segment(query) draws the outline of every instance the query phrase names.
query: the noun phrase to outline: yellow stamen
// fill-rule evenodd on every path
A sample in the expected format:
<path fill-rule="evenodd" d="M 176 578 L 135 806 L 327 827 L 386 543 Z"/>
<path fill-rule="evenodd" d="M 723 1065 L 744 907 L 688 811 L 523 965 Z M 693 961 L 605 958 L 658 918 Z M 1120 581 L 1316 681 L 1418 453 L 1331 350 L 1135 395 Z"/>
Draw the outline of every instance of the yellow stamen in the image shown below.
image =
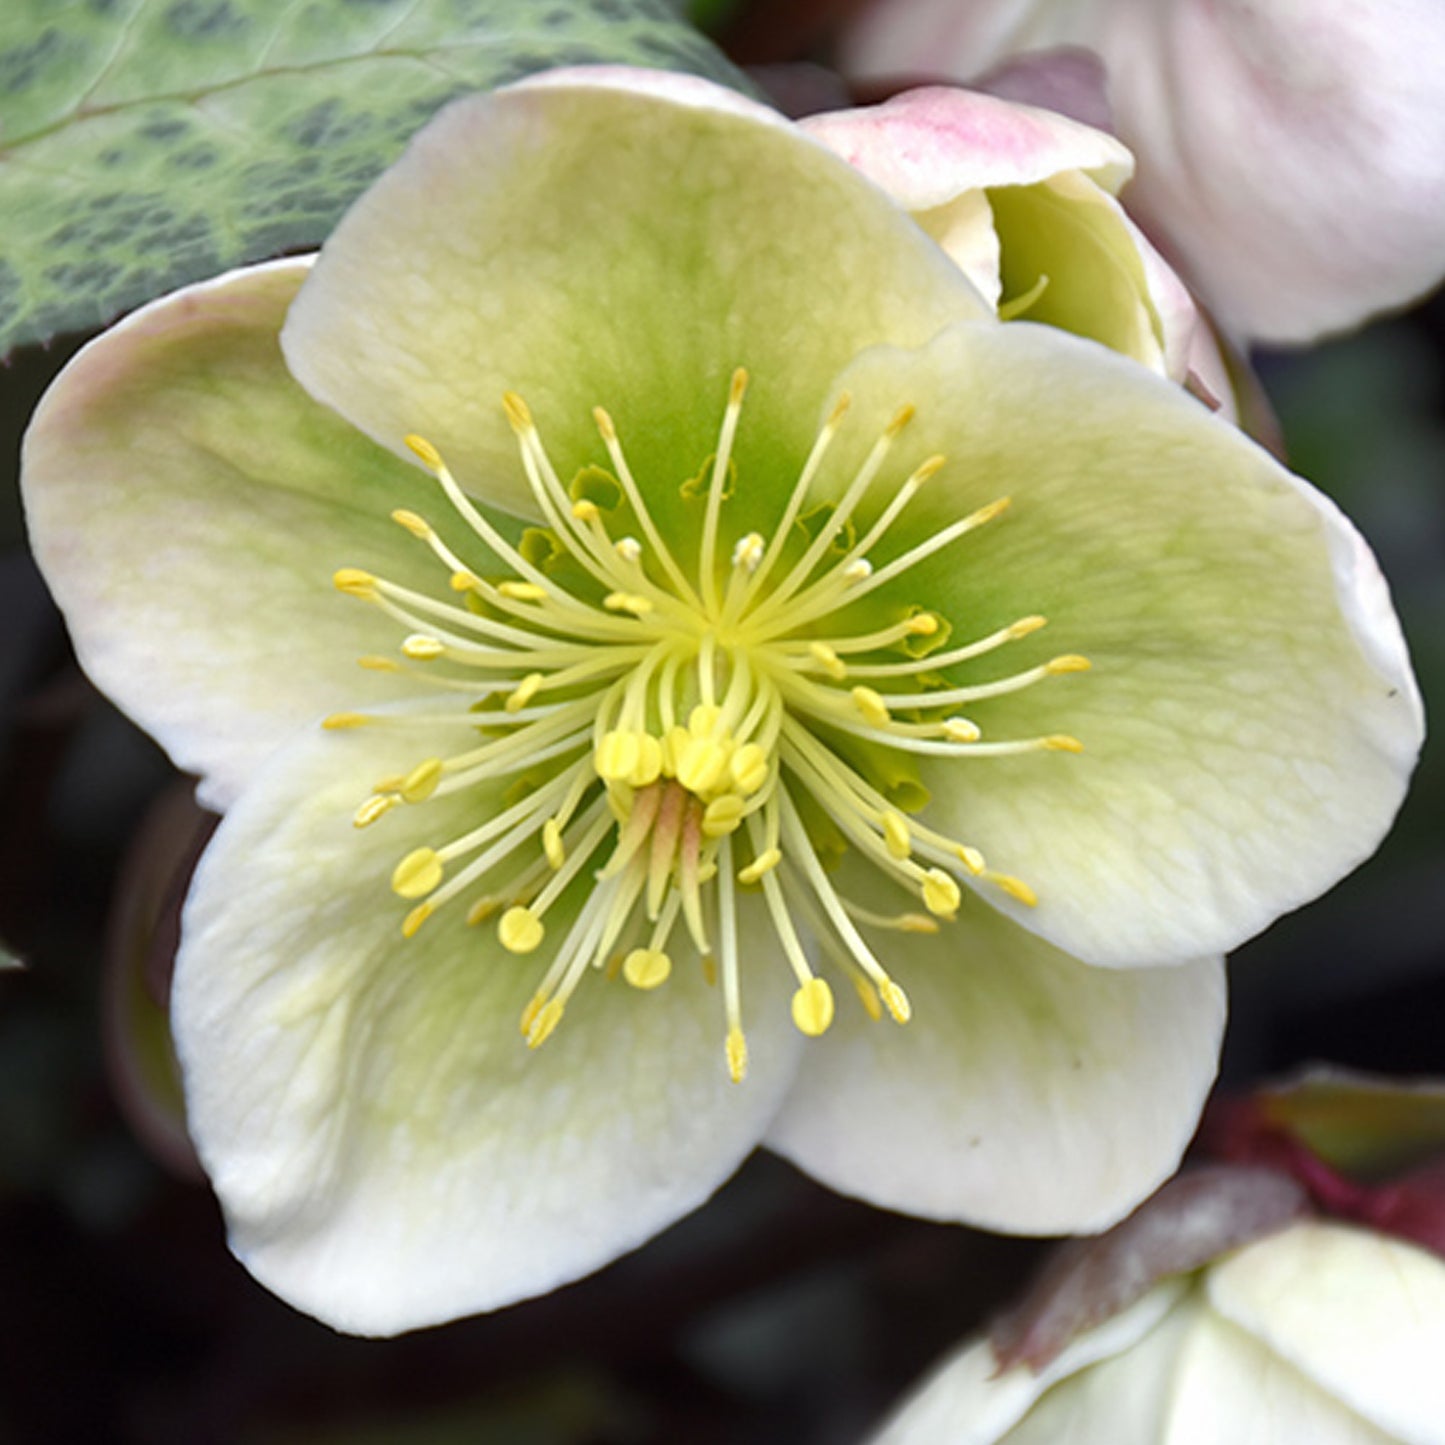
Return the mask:
<path fill-rule="evenodd" d="M 834 998 L 826 980 L 815 976 L 799 987 L 794 993 L 791 1006 L 792 1018 L 799 1031 L 809 1037 L 818 1037 L 827 1031 L 834 1017 Z"/>
<path fill-rule="evenodd" d="M 407 854 L 396 866 L 393 872 L 391 884 L 393 891 L 403 898 L 419 898 L 434 891 L 443 880 L 444 868 L 440 855 L 431 847 L 421 847 Z"/>

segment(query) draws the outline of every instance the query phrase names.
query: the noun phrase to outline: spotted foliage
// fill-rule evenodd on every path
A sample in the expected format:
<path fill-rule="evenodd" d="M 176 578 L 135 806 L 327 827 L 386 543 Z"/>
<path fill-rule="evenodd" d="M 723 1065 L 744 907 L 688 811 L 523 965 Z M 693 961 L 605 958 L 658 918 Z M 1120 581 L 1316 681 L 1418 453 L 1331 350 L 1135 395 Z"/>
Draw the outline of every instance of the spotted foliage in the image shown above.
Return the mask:
<path fill-rule="evenodd" d="M 558 65 L 604 61 L 671 68 L 737 81 L 725 62 L 661 0 L 553 0 L 519 7 L 513 0 L 65 0 L 6 0 L 0 15 L 0 356 L 23 344 L 95 327 L 156 294 L 238 264 L 318 244 L 358 192 L 398 155 L 408 137 L 447 99 Z"/>

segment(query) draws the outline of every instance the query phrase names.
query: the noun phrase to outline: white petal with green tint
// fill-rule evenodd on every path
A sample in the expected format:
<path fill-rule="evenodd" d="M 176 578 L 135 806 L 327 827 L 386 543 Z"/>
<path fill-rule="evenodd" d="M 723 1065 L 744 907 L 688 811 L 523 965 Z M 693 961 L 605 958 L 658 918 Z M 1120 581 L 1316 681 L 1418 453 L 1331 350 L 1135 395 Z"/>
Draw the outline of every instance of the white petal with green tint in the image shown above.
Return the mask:
<path fill-rule="evenodd" d="M 1445 1439 L 1445 1382 L 1440 1371 L 1445 1355 L 1445 1261 L 1409 1243 L 1338 1225 L 1301 1225 L 1239 1253 L 1210 1272 L 1207 1287 L 1213 1309 L 1334 1397 L 1402 1445 L 1440 1445 Z"/>
<path fill-rule="evenodd" d="M 1399 804 L 1421 739 L 1420 705 L 1385 585 L 1364 543 L 1331 503 L 1180 391 L 1106 351 L 1044 327 L 957 327 L 912 356 L 884 348 L 863 357 L 839 381 L 855 395 L 850 420 L 864 439 L 902 401 L 918 408 L 906 435 L 907 457 L 941 453 L 949 460 L 895 526 L 899 548 L 929 539 L 973 509 L 1011 497 L 1003 516 L 912 567 L 875 598 L 877 606 L 924 605 L 951 620 L 956 641 L 984 637 L 1027 616 L 1046 616 L 1048 627 L 953 672 L 968 685 L 1018 674 L 1057 656 L 1088 658 L 1091 668 L 966 707 L 985 741 L 1070 736 L 1084 751 L 922 760 L 930 825 L 980 849 L 994 867 L 1023 879 L 1039 898 L 1035 909 L 986 888 L 989 899 L 1072 955 L 1111 966 L 1157 965 L 1229 948 L 1334 882 L 1375 848 Z"/>
<path fill-rule="evenodd" d="M 207 801 L 225 806 L 264 758 L 301 724 L 344 701 L 359 705 L 396 695 L 395 680 L 357 668 L 357 654 L 391 648 L 397 628 L 379 615 L 363 615 L 330 587 L 331 573 L 344 563 L 371 566 L 404 580 L 426 575 L 424 551 L 387 519 L 393 506 L 426 507 L 436 490 L 423 473 L 399 463 L 305 394 L 286 371 L 277 340 L 282 318 L 310 264 L 302 259 L 230 274 L 154 302 L 85 348 L 48 392 L 26 437 L 23 482 L 31 540 L 89 676 L 166 747 L 180 767 L 203 774 Z"/>
<path fill-rule="evenodd" d="M 902 1030 L 868 1018 L 852 997 L 843 997 L 831 1032 L 806 1051 L 797 1082 L 767 1142 L 833 1188 L 902 1211 L 1024 1233 L 1085 1232 L 1112 1225 L 1175 1169 L 1214 1076 L 1226 1010 L 1222 963 L 1208 959 L 1174 969 L 1122 972 L 1090 968 L 1063 954 L 973 898 L 966 900 L 955 921 L 941 923 L 937 935 L 871 935 L 912 1000 L 912 1019 Z"/>
<path fill-rule="evenodd" d="M 278 757 L 230 812 L 202 864 L 186 913 L 174 998 L 177 1043 L 185 1066 L 191 1129 L 227 1214 L 233 1248 L 263 1282 L 292 1303 L 349 1332 L 389 1334 L 547 1291 L 627 1251 L 702 1201 L 756 1143 L 790 1080 L 800 1040 L 789 1022 L 785 968 L 757 969 L 745 1000 L 754 1058 L 745 1088 L 729 1083 L 719 1044 L 722 1005 L 696 969 L 679 969 L 665 987 L 643 994 L 597 974 L 585 979 L 554 1038 L 530 1051 L 517 1024 L 544 965 L 503 951 L 490 924 L 467 929 L 463 908 L 443 909 L 410 939 L 399 932 L 405 906 L 386 885 L 398 856 L 486 818 L 488 788 L 398 811 L 358 833 L 350 814 L 377 777 L 455 741 L 457 730 L 379 724 L 353 732 L 308 734 Z"/>
<path fill-rule="evenodd" d="M 859 349 L 874 342 L 921 343 L 951 321 L 990 313 L 970 284 L 896 206 L 833 154 L 770 112 L 706 82 L 621 69 L 568 72 L 456 104 L 418 135 L 402 160 L 361 199 L 334 233 L 287 323 L 283 341 L 292 368 L 306 386 L 393 450 L 413 431 L 427 436 L 470 490 L 502 505 L 531 509 L 499 400 L 508 388 L 523 395 L 554 455 L 569 462 L 596 448 L 589 410 L 604 405 L 615 419 L 651 505 L 664 506 L 715 446 L 717 407 L 734 367 L 746 367 L 753 381 L 749 435 L 739 441 L 738 465 L 754 489 L 787 489 L 811 440 L 831 378 Z"/>

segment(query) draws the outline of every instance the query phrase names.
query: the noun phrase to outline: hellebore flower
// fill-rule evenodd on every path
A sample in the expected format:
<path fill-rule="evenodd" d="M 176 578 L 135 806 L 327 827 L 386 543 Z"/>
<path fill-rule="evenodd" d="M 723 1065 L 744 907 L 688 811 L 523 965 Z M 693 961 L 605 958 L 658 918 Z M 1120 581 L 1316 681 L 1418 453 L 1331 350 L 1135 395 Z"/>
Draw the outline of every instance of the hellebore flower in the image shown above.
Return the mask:
<path fill-rule="evenodd" d="M 1097 52 L 1107 67 L 1108 100 L 1120 136 L 1139 160 L 1125 200 L 1227 332 L 1240 339 L 1294 343 L 1354 325 L 1368 315 L 1407 302 L 1436 284 L 1445 272 L 1445 90 L 1438 75 L 1445 46 L 1445 9 L 1430 0 L 1385 0 L 1365 6 L 1338 0 L 1165 0 L 1149 5 L 1111 0 L 873 0 L 844 42 L 843 69 L 857 78 L 908 75 L 971 81 L 1012 58 L 1070 45 Z"/>
<path fill-rule="evenodd" d="M 1180 381 L 1186 379 L 1192 359 L 1217 376 L 1221 365 L 1187 290 L 1127 215 L 1115 196 L 1134 171 L 1133 155 L 1114 137 L 1056 113 L 967 90 L 931 87 L 905 93 L 882 105 L 812 116 L 799 123 L 888 192 L 954 260 L 1004 320 L 1022 316 L 1094 339 Z"/>
<path fill-rule="evenodd" d="M 1096 345 L 1026 321 L 1006 326 L 907 214 L 827 149 L 769 111 L 696 79 L 606 69 L 558 73 L 447 109 L 347 215 L 318 257 L 240 271 L 149 305 L 80 354 L 44 400 L 26 442 L 24 484 L 33 539 L 87 669 L 228 812 L 200 865 L 185 913 L 172 1004 L 192 1131 L 243 1261 L 286 1299 L 350 1331 L 391 1332 L 536 1294 L 603 1264 L 700 1203 L 761 1139 L 833 1186 L 903 1210 L 1025 1231 L 1103 1227 L 1173 1169 L 1212 1077 L 1223 1014 L 1221 951 L 1321 890 L 1373 848 L 1397 808 L 1419 739 L 1419 704 L 1382 580 L 1338 511 L 1180 389 Z"/>
<path fill-rule="evenodd" d="M 1019 1365 L 1000 1373 L 989 1342 L 976 1342 L 946 1363 L 876 1438 L 876 1445 L 1116 1445 L 1249 1445 L 1288 1441 L 1322 1445 L 1441 1445 L 1445 1440 L 1445 1385 L 1439 1366 L 1445 1347 L 1445 1262 L 1421 1248 L 1351 1227 L 1309 1220 L 1257 1241 L 1189 1277 L 1162 1282 L 1128 1310 L 1080 1337 L 1038 1375 Z"/>

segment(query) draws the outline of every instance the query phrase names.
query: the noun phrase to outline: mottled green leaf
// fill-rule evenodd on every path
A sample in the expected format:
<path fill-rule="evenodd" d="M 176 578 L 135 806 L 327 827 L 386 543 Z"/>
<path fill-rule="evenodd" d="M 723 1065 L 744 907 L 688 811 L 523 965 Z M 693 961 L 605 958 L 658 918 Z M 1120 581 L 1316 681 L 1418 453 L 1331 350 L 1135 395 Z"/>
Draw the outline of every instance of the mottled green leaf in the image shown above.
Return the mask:
<path fill-rule="evenodd" d="M 662 0 L 0 0 L 0 357 L 17 345 L 96 326 L 154 295 L 247 261 L 319 243 L 355 194 L 398 154 L 407 138 L 447 99 L 558 65 L 608 61 L 684 70 L 740 85 L 738 74 Z"/>

